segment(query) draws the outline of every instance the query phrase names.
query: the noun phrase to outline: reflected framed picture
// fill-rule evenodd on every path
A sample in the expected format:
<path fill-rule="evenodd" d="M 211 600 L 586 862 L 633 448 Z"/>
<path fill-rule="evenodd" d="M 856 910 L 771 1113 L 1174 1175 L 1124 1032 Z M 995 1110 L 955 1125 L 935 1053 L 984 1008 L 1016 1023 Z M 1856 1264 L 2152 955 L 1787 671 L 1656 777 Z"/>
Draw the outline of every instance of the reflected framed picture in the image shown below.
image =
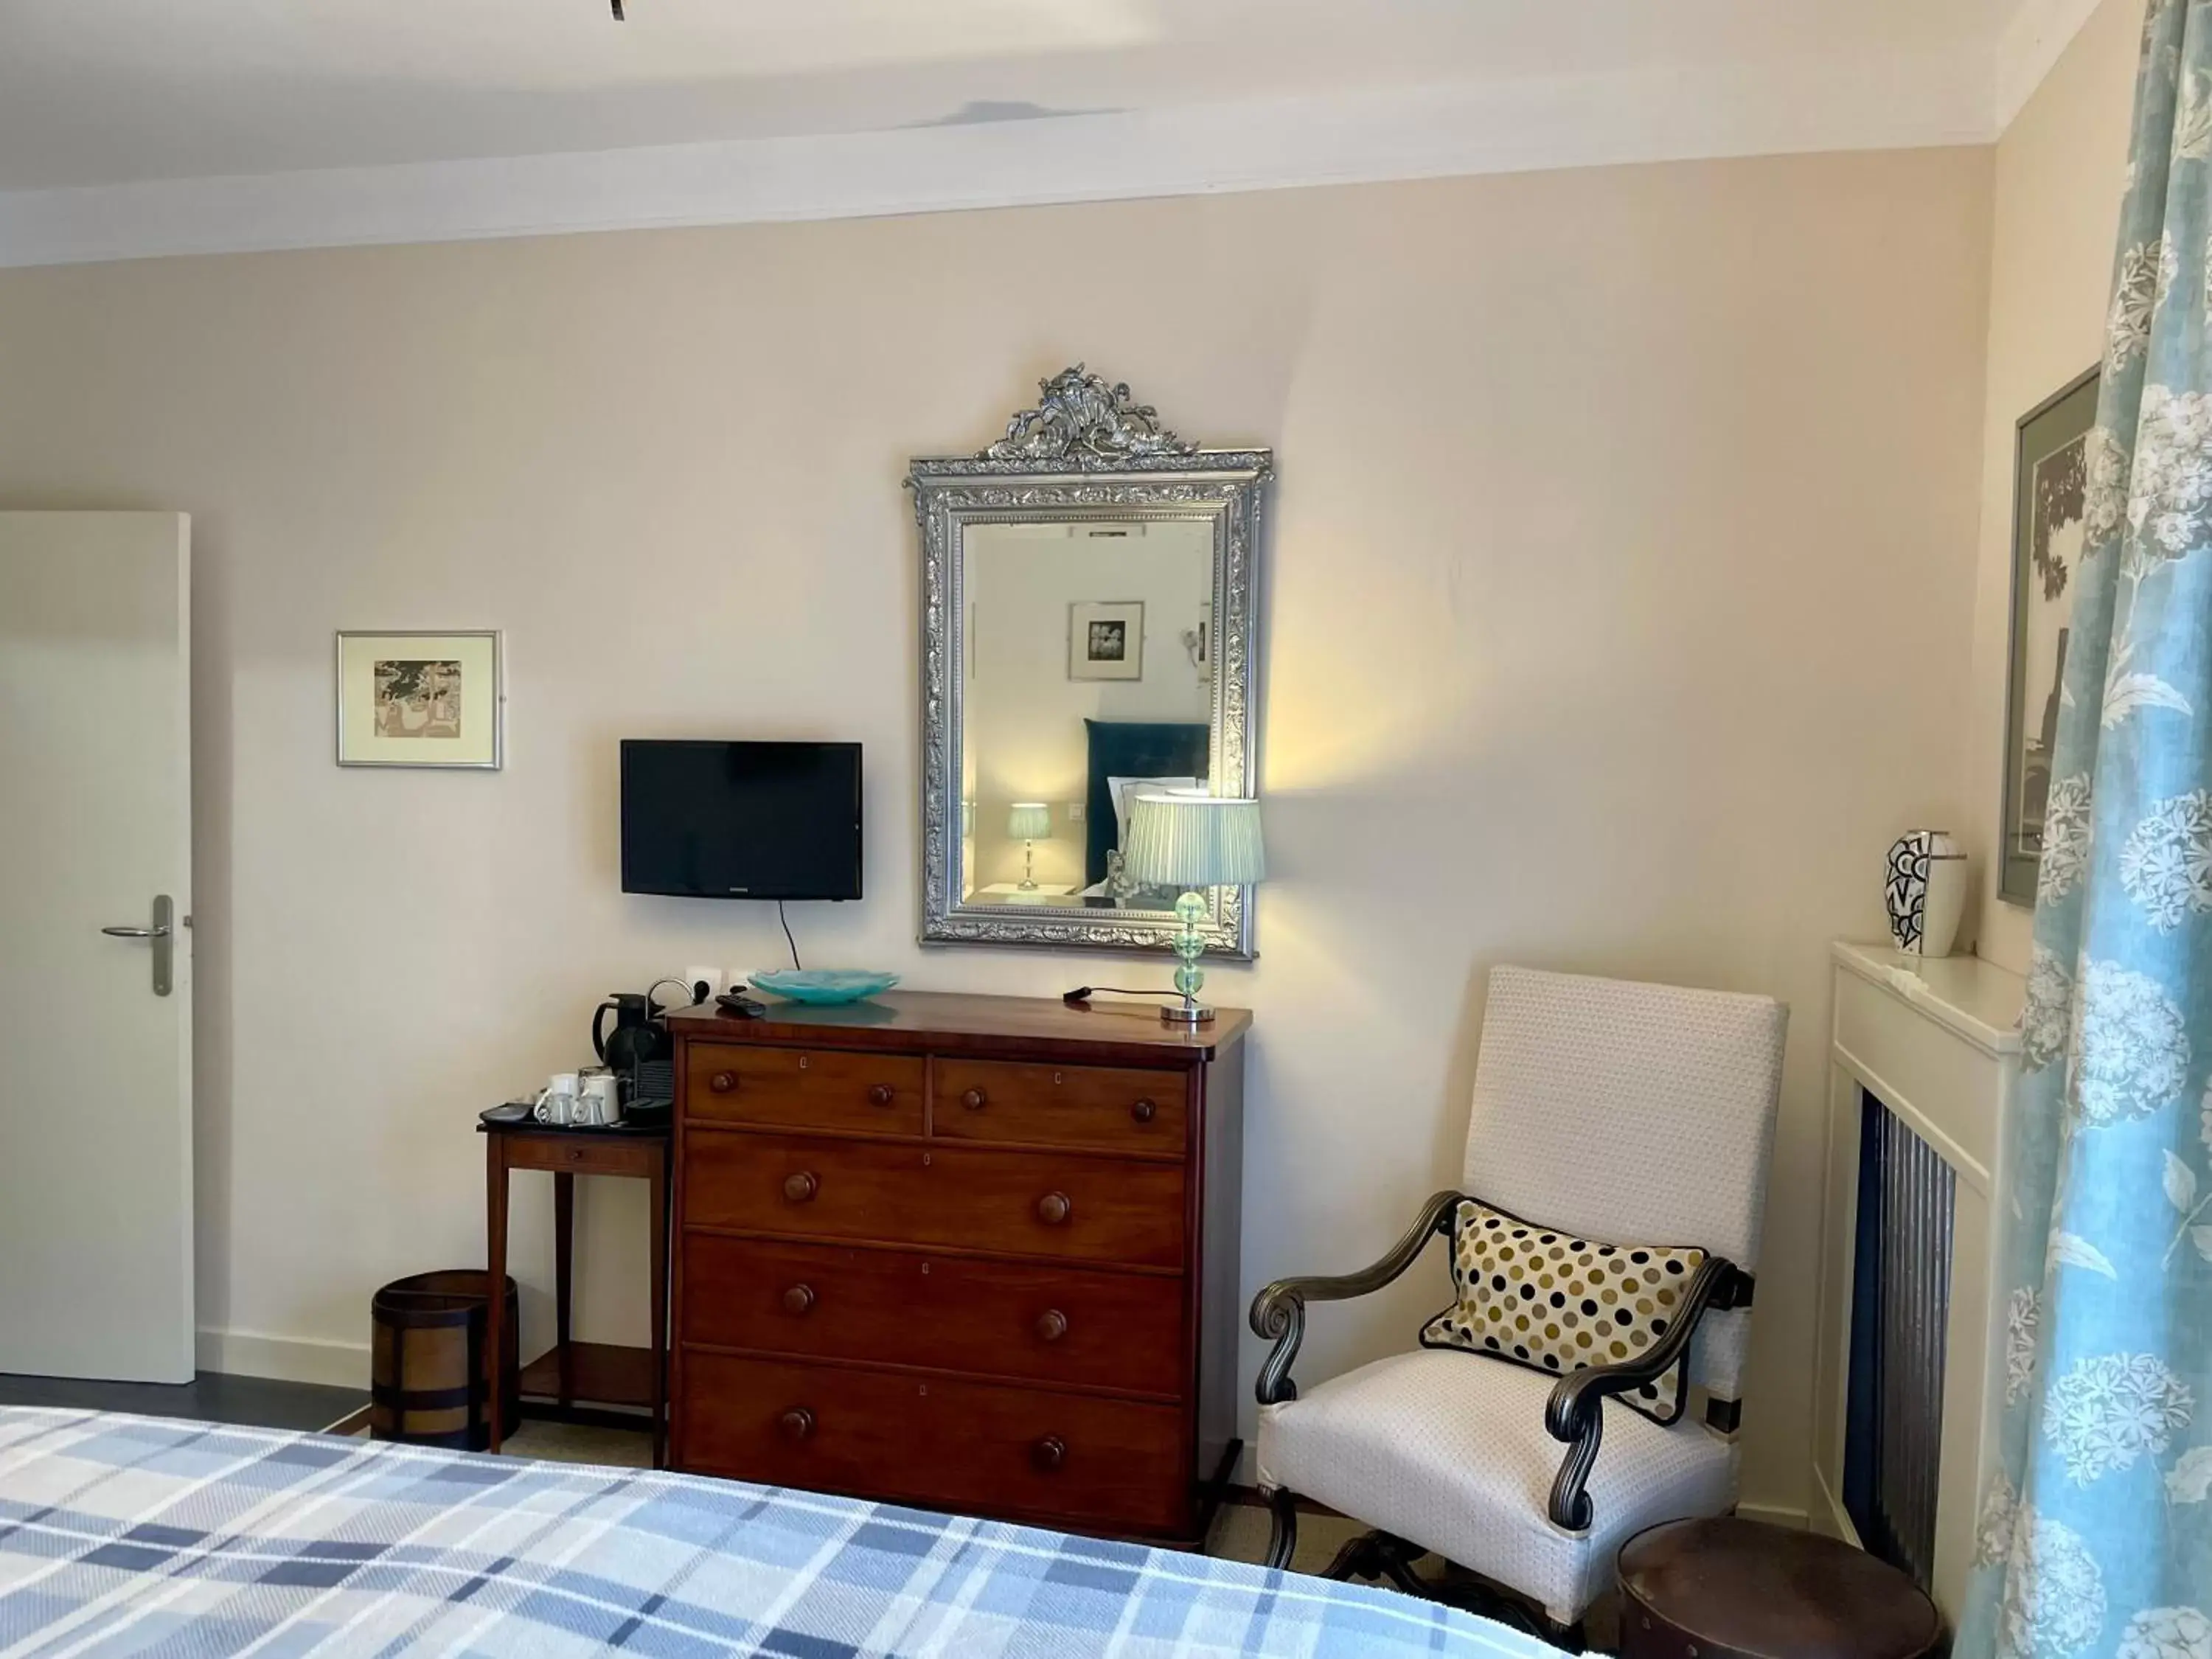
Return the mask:
<path fill-rule="evenodd" d="M 2091 368 L 2031 410 L 2016 423 L 2011 616 L 2004 779 L 2001 824 L 1999 895 L 2006 902 L 2031 907 L 2035 901 L 2046 812 L 2051 805 L 2052 757 L 2078 568 L 2084 544 L 2084 513 L 2087 441 L 2096 415 L 2100 371 Z"/>
<path fill-rule="evenodd" d="M 1078 602 L 1070 606 L 1068 678 L 1072 680 L 1141 680 L 1145 604 L 1137 602 Z"/>
<path fill-rule="evenodd" d="M 503 695 L 501 636 L 496 630 L 341 632 L 337 635 L 337 761 L 340 766 L 430 767 L 498 770 L 503 763 Z"/>

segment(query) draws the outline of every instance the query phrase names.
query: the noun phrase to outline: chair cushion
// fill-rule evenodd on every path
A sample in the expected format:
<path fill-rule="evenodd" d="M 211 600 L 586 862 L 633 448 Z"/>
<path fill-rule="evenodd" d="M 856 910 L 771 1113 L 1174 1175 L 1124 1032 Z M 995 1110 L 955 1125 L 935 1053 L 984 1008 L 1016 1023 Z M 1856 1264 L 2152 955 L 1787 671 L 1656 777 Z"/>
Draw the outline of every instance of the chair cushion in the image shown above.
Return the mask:
<path fill-rule="evenodd" d="M 1573 1236 L 1464 1199 L 1455 1209 L 1453 1269 L 1458 1302 L 1427 1322 L 1419 1334 L 1424 1347 L 1455 1349 L 1544 1370 L 1553 1376 L 1637 1358 L 1674 1323 L 1683 1294 L 1707 1257 L 1699 1249 L 1612 1243 Z M 1687 1352 L 1666 1374 L 1619 1398 L 1621 1403 L 1661 1425 L 1673 1425 L 1682 1416 Z"/>
<path fill-rule="evenodd" d="M 1547 1513 L 1550 1489 L 1567 1448 L 1544 1429 L 1544 1407 L 1555 1379 L 1513 1366 L 1479 1363 L 1463 1352 L 1424 1351 L 1387 1358 L 1317 1386 L 1299 1400 L 1260 1408 L 1257 1460 L 1262 1489 L 1286 1488 L 1416 1544 L 1539 1601 L 1555 1621 L 1570 1624 L 1611 1583 L 1617 1550 L 1629 1535 L 1666 1519 L 1723 1514 L 1735 1502 L 1735 1448 L 1692 1421 L 1664 1428 L 1607 1400 L 1600 1452 L 1588 1485 L 1593 1525 L 1580 1534 L 1555 1527 Z"/>

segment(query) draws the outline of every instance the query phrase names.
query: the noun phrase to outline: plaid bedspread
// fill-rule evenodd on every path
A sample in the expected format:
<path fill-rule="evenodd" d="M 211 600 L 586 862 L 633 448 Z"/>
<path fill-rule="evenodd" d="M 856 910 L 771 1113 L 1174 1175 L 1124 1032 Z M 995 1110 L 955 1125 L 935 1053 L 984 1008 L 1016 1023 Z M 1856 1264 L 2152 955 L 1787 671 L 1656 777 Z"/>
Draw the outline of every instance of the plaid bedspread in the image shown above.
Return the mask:
<path fill-rule="evenodd" d="M 611 1649 L 652 1656 L 997 1656 L 1340 1655 L 1556 1658 L 1549 1649 L 1504 1626 L 1388 1593 L 1206 1559 L 799 1492 L 642 1471 L 523 1462 L 319 1436 L 84 1413 L 0 1408 L 0 1653 L 15 1656 L 383 1655 L 427 1652 L 559 1659 Z"/>

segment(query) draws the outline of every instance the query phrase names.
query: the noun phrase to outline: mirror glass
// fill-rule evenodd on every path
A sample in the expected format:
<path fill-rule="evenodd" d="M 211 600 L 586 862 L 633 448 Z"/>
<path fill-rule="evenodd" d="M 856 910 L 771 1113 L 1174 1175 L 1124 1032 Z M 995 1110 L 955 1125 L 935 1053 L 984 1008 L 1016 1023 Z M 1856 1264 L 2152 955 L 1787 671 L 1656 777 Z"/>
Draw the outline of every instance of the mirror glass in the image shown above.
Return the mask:
<path fill-rule="evenodd" d="M 1177 894 L 1136 886 L 1122 873 L 1119 852 L 1131 802 L 1140 793 L 1209 787 L 1216 524 L 1213 518 L 1152 516 L 969 523 L 960 539 L 961 675 L 959 903 L 976 908 L 1170 912 Z"/>

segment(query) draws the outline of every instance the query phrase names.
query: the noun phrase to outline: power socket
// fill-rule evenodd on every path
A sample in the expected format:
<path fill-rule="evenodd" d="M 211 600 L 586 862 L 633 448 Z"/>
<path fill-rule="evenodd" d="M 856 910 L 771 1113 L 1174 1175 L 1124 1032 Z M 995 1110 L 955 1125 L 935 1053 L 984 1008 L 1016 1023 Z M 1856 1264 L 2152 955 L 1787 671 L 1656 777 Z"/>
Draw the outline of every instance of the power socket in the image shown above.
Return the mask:
<path fill-rule="evenodd" d="M 708 1000 L 727 988 L 721 969 L 714 966 L 693 966 L 686 968 L 681 978 L 688 994 L 696 996 L 698 985 L 703 981 L 707 988 L 705 996 Z"/>

